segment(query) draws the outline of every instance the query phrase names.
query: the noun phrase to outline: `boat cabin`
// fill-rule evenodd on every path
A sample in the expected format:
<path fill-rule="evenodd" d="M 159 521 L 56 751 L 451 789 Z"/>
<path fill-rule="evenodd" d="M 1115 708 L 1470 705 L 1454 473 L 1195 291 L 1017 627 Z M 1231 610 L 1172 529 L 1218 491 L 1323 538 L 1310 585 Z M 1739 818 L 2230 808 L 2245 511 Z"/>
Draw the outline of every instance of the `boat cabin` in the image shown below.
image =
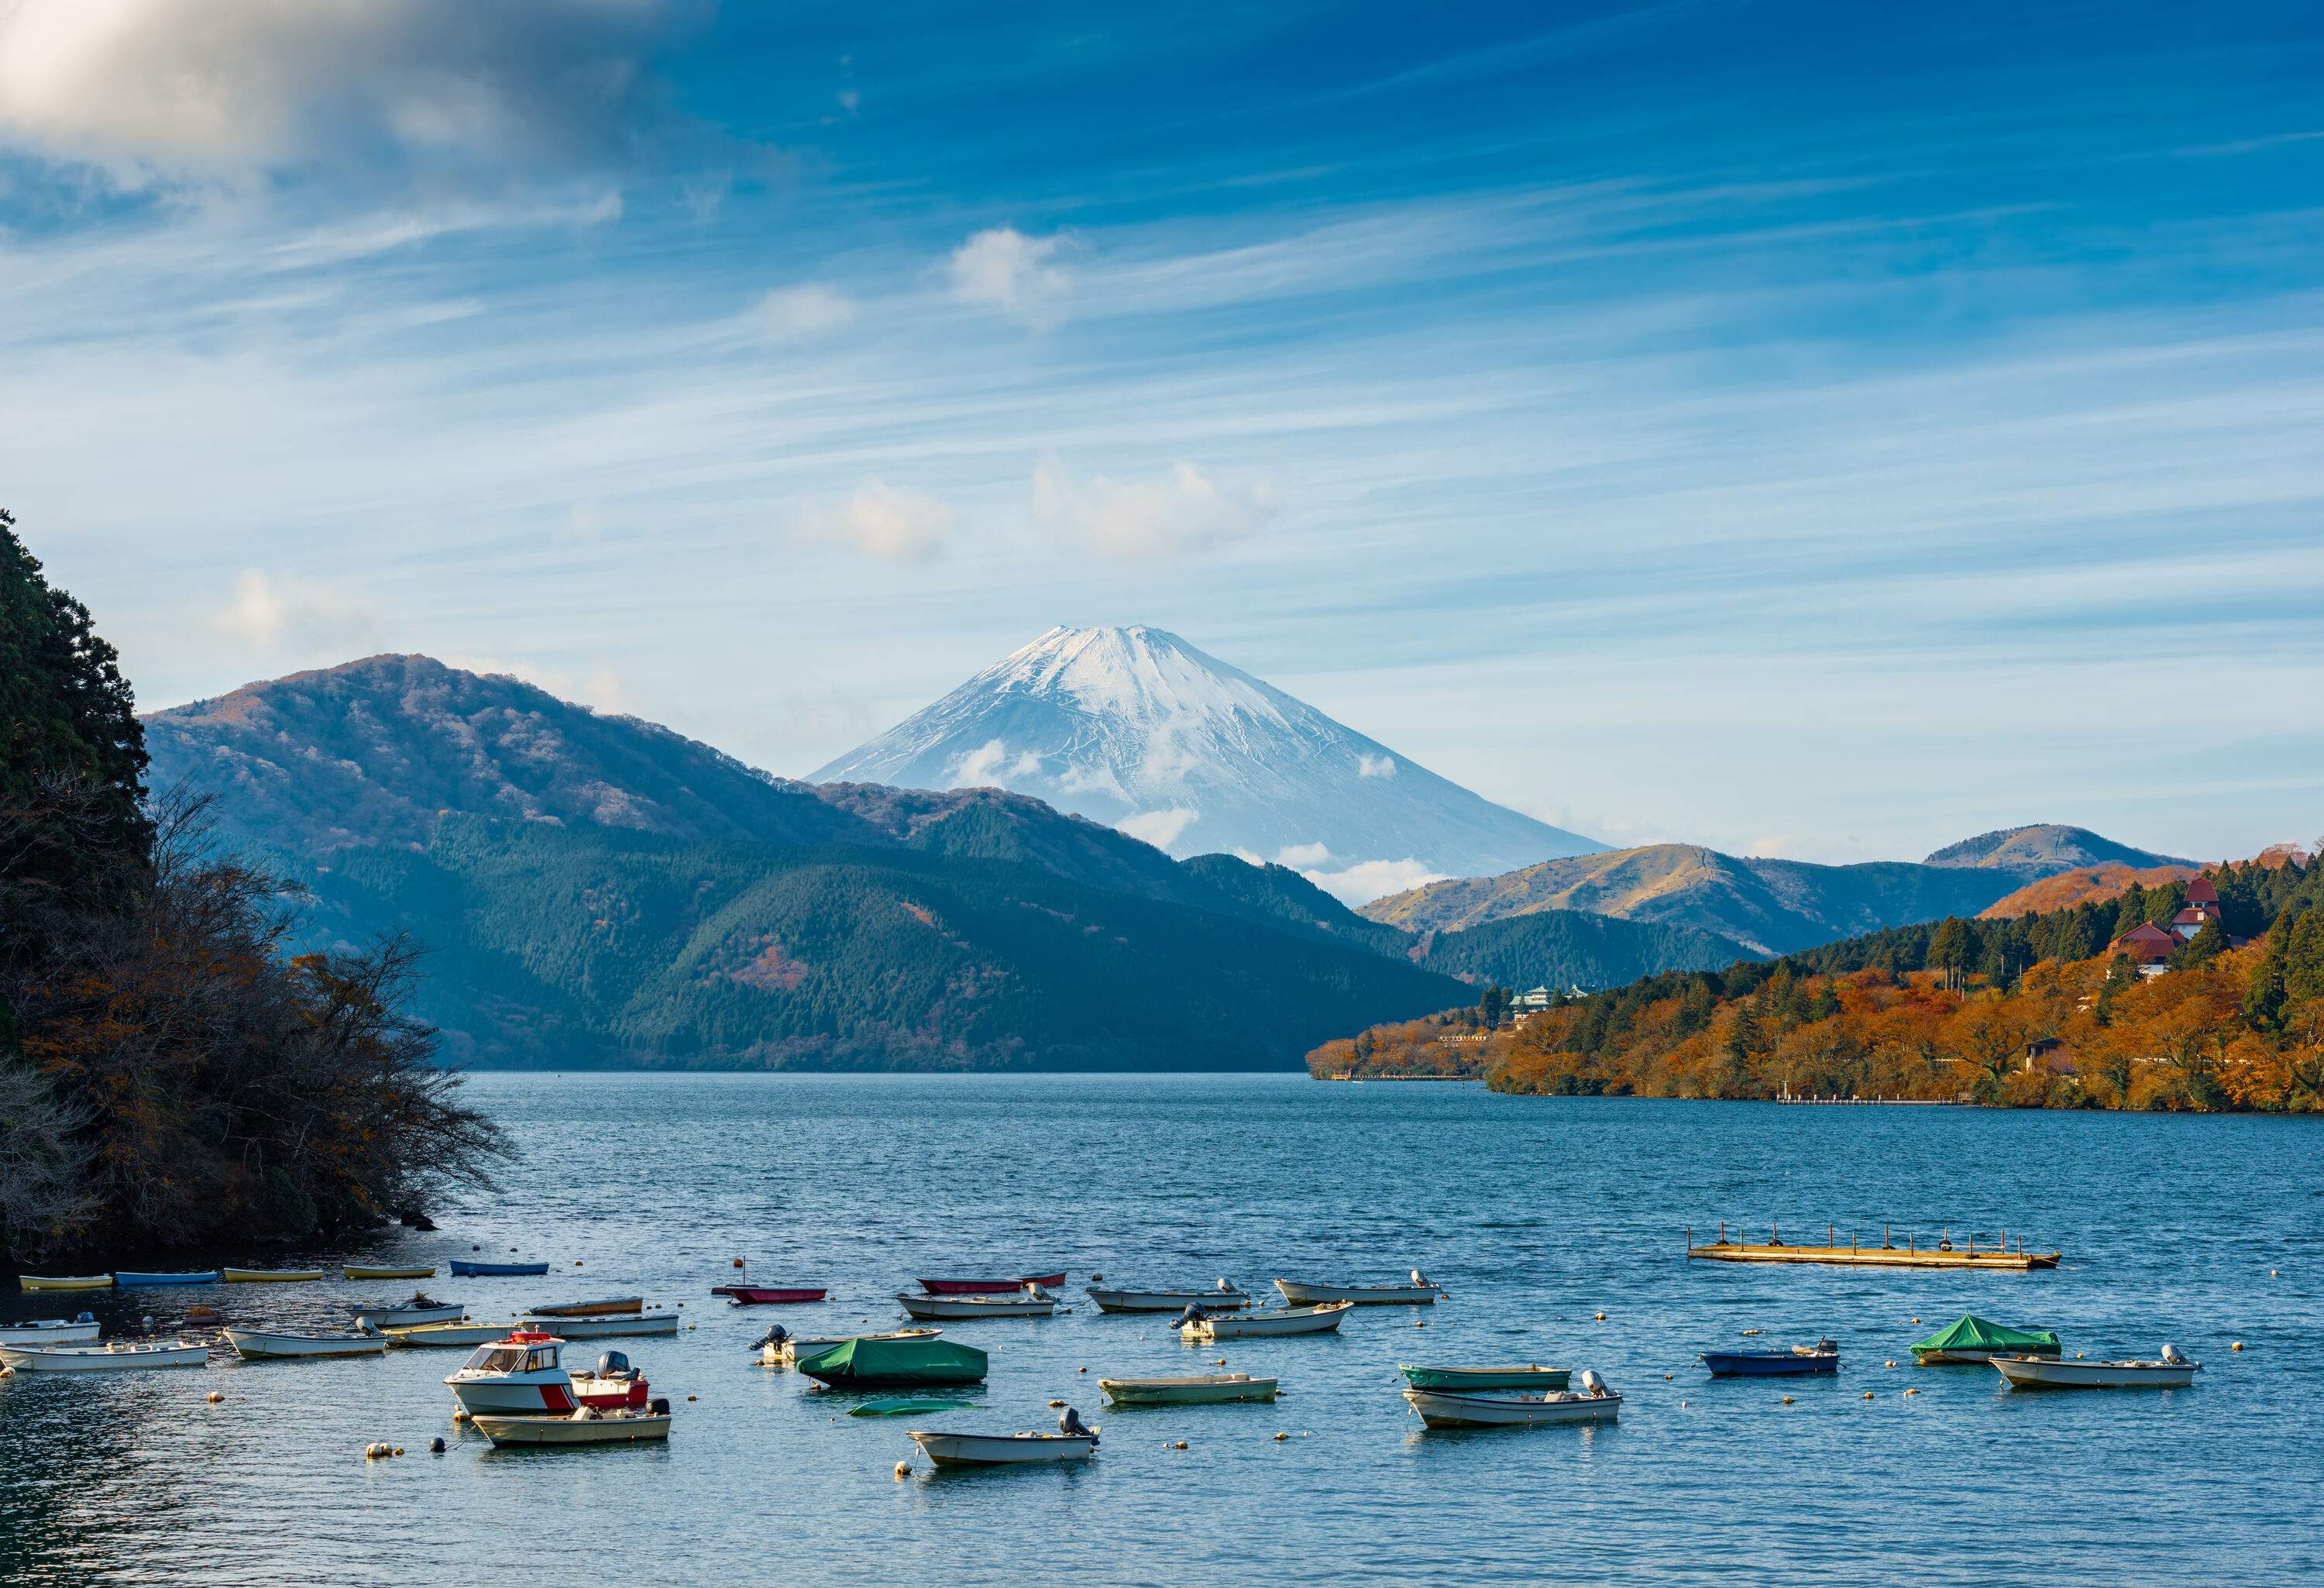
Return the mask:
<path fill-rule="evenodd" d="M 508 1339 L 478 1347 L 459 1371 L 463 1373 L 513 1374 L 558 1370 L 560 1341 L 551 1335 L 522 1333 L 512 1334 Z"/>

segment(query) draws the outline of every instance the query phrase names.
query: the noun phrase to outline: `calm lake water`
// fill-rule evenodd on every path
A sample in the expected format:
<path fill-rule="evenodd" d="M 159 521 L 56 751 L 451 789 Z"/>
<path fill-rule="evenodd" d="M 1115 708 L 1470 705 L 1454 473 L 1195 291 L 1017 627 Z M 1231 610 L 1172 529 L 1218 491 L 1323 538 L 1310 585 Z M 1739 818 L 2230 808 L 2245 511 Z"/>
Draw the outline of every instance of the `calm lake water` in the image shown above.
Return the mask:
<path fill-rule="evenodd" d="M 1506 1098 L 1468 1085 L 1320 1085 L 1300 1077 L 659 1077 L 477 1076 L 471 1089 L 524 1147 L 502 1192 L 445 1214 L 441 1232 L 301 1257 L 414 1263 L 516 1250 L 557 1263 L 549 1279 L 431 1281 L 487 1318 L 537 1301 L 636 1293 L 684 1306 L 695 1327 L 672 1340 L 618 1341 L 678 1413 L 669 1445 L 498 1454 L 450 1423 L 452 1352 L 0 1383 L 0 1581 L 386 1584 L 461 1581 L 872 1582 L 1192 1583 L 1312 1576 L 1337 1582 L 2282 1583 L 2324 1574 L 2323 1122 Z M 1398 1275 L 1417 1263 L 1452 1292 L 1437 1308 L 1361 1308 L 1337 1335 L 1187 1348 L 1160 1321 L 1097 1315 L 948 1325 L 992 1354 L 984 1409 L 924 1420 L 1004 1430 L 1051 1426 L 1061 1396 L 1105 1434 L 1093 1463 L 896 1480 L 908 1419 L 853 1418 L 748 1350 L 764 1327 L 894 1326 L 893 1291 L 933 1270 L 1064 1269 L 1124 1285 Z M 1681 1233 L 1725 1218 L 1790 1232 L 2002 1229 L 2068 1253 L 2061 1271 L 2006 1277 L 1687 1264 Z M 1596 1368 L 1628 1397 L 1618 1426 L 1431 1435 L 1406 1413 L 1395 1364 L 1517 1359 Z M 2187 1392 L 2009 1394 L 1987 1368 L 1913 1369 L 1907 1344 L 1965 1311 L 2063 1332 L 2068 1353 L 2151 1354 L 2166 1338 L 2208 1368 Z M 316 1325 L 334 1303 L 395 1290 L 334 1279 L 319 1285 L 99 1295 L 108 1324 L 208 1301 L 233 1320 Z M 1285 1382 L 1280 1404 L 1109 1412 L 1096 1377 L 1204 1371 L 1217 1356 Z M 1831 1334 L 1844 1347 L 1838 1381 L 1708 1381 L 1694 1357 L 1758 1326 L 1766 1344 Z M 819 1307 L 729 1309 L 706 1295 L 743 1256 L 752 1279 L 830 1286 Z M 79 1298 L 5 1297 L 0 1316 L 46 1316 Z M 410 1454 L 367 1465 L 362 1446 L 380 1438 Z"/>

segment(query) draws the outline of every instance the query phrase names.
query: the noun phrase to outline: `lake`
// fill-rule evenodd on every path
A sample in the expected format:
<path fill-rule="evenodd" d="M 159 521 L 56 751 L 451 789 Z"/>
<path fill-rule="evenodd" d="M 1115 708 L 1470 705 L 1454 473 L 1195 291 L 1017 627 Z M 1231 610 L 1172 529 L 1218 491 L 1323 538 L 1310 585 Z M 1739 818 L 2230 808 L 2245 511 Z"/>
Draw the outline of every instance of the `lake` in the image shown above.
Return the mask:
<path fill-rule="evenodd" d="M 1169 1585 L 1310 1576 L 1338 1582 L 2266 1583 L 2324 1573 L 2319 1260 L 2324 1258 L 2324 1121 L 1501 1097 L 1471 1085 L 1317 1084 L 1298 1076 L 833 1077 L 484 1074 L 469 1088 L 523 1148 L 499 1192 L 443 1211 L 440 1229 L 265 1261 L 446 1262 L 473 1251 L 551 1260 L 549 1278 L 429 1281 L 484 1318 L 541 1301 L 631 1293 L 683 1306 L 693 1326 L 674 1339 L 613 1340 L 676 1405 L 669 1445 L 497 1453 L 450 1423 L 453 1352 L 0 1382 L 0 1581 L 379 1584 L 465 1581 L 1104 1583 Z M 992 1354 L 983 1410 L 912 1419 L 852 1418 L 749 1348 L 773 1321 L 807 1333 L 898 1324 L 893 1295 L 919 1274 L 1069 1269 L 1072 1316 L 945 1325 Z M 1436 1308 L 1359 1308 L 1338 1335 L 1184 1346 L 1163 1320 L 1099 1316 L 1079 1294 L 1093 1272 L 1124 1286 L 1397 1276 L 1416 1264 L 1451 1292 Z M 1518 1360 L 1596 1369 L 1628 1398 L 1614 1426 L 1426 1434 L 1398 1396 L 1397 1362 Z M 1758 1233 L 2006 1233 L 2067 1254 L 2061 1270 L 2015 1276 L 1687 1263 L 1682 1233 L 1724 1219 Z M 2207 1367 L 2189 1391 L 2010 1394 L 1987 1367 L 1914 1369 L 1907 1345 L 1964 1312 L 2062 1332 L 2067 1353 L 2152 1355 L 2165 1339 Z M 0 1298 L 10 1320 L 91 1306 L 110 1323 L 172 1325 L 198 1299 L 242 1322 L 322 1325 L 335 1304 L 399 1289 L 333 1279 L 324 1284 Z M 932 1477 L 904 1426 L 1051 1427 L 1062 1397 L 1104 1433 L 1093 1463 Z M 1279 1404 L 1109 1411 L 1097 1377 L 1211 1371 L 1218 1359 L 1284 1381 Z M 1708 1380 L 1694 1356 L 1758 1327 L 1763 1345 L 1833 1335 L 1844 1350 L 1837 1380 Z M 741 1256 L 752 1280 L 830 1286 L 821 1306 L 732 1309 L 707 1295 Z M 410 1454 L 366 1463 L 362 1447 L 383 1438 Z"/>

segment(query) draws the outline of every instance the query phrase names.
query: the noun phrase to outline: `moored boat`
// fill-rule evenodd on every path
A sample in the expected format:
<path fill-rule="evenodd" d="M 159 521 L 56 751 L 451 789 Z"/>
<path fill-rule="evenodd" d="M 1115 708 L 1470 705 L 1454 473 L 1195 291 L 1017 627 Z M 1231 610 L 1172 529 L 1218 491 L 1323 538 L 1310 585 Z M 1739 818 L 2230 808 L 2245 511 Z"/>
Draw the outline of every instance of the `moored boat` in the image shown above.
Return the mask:
<path fill-rule="evenodd" d="M 1056 1312 L 1057 1302 L 1056 1297 L 1028 1290 L 1015 1296 L 985 1294 L 918 1295 L 899 1292 L 896 1298 L 906 1313 L 915 1319 L 958 1321 L 998 1317 L 1048 1317 Z"/>
<path fill-rule="evenodd" d="M 1032 1433 L 997 1435 L 916 1430 L 908 1434 L 937 1467 L 1006 1465 L 1087 1459 L 1099 1445 L 1097 1436 Z"/>
<path fill-rule="evenodd" d="M 434 1265 L 421 1267 L 379 1267 L 348 1266 L 341 1269 L 345 1278 L 353 1280 L 381 1280 L 432 1278 L 437 1270 Z"/>
<path fill-rule="evenodd" d="M 113 1279 L 121 1288 L 151 1288 L 204 1285 L 220 1282 L 220 1273 L 217 1270 L 172 1272 L 124 1271 L 115 1271 Z"/>
<path fill-rule="evenodd" d="M 475 1414 L 474 1425 L 495 1446 L 558 1446 L 668 1440 L 671 1420 L 665 1403 L 656 1402 L 657 1409 L 605 1413 L 585 1408 L 570 1415 L 557 1417 Z"/>
<path fill-rule="evenodd" d="M 2093 1361 L 2029 1356 L 1996 1356 L 1988 1360 L 2013 1389 L 2075 1388 L 2189 1388 L 2202 1364 L 2187 1360 L 2166 1343 L 2157 1359 Z"/>
<path fill-rule="evenodd" d="M 740 1285 L 724 1285 L 712 1288 L 710 1294 L 726 1297 L 735 1305 L 782 1305 L 820 1302 L 826 1297 L 827 1289 L 820 1288 Z"/>
<path fill-rule="evenodd" d="M 453 1277 L 536 1277 L 545 1275 L 549 1266 L 546 1261 L 511 1263 L 454 1259 L 449 1265 Z"/>
<path fill-rule="evenodd" d="M 1065 1283 L 1066 1274 L 1061 1270 L 1055 1273 L 1011 1278 L 944 1278 L 922 1279 L 918 1280 L 925 1292 L 935 1295 L 1012 1293 L 1031 1286 L 1051 1288 L 1060 1288 Z"/>
<path fill-rule="evenodd" d="M 2026 1331 L 1996 1324 L 1974 1315 L 1964 1315 L 1960 1320 L 1910 1347 L 1917 1362 L 1924 1365 L 1983 1362 L 1997 1355 L 2025 1356 L 2059 1356 L 2062 1348 L 2054 1331 Z"/>
<path fill-rule="evenodd" d="M 1273 1377 L 1255 1378 L 1246 1372 L 1133 1379 L 1100 1379 L 1100 1390 L 1116 1407 L 1155 1407 L 1275 1400 L 1278 1391 L 1278 1380 Z"/>
<path fill-rule="evenodd" d="M 569 1373 L 574 1396 L 581 1407 L 602 1410 L 642 1410 L 650 1400 L 650 1383 L 641 1371 L 632 1367 L 624 1353 L 610 1350 L 600 1355 L 594 1371 Z"/>
<path fill-rule="evenodd" d="M 198 1368 L 207 1364 L 208 1346 L 181 1341 L 171 1343 L 130 1343 L 116 1342 L 104 1345 L 36 1347 L 0 1345 L 0 1363 L 15 1371 L 30 1372 L 95 1371 L 135 1369 Z"/>
<path fill-rule="evenodd" d="M 565 1416 L 579 1408 L 569 1375 L 560 1363 L 561 1340 L 542 1332 L 517 1330 L 499 1340 L 480 1345 L 462 1365 L 443 1380 L 462 1407 L 473 1415 Z"/>
<path fill-rule="evenodd" d="M 937 1338 L 943 1332 L 937 1329 L 920 1328 L 859 1334 L 809 1336 L 792 1334 L 779 1328 L 771 1331 L 759 1343 L 763 1363 L 792 1365 L 798 1360 L 854 1340 L 888 1341 L 914 1341 Z"/>
<path fill-rule="evenodd" d="M 99 1337 L 100 1326 L 92 1315 L 84 1312 L 78 1318 L 33 1320 L 10 1325 L 0 1325 L 0 1344 L 50 1345 L 93 1342 Z"/>
<path fill-rule="evenodd" d="M 244 1360 L 368 1356 L 384 1354 L 389 1340 L 379 1333 L 318 1334 L 266 1331 L 230 1327 L 222 1332 L 226 1342 Z"/>
<path fill-rule="evenodd" d="M 1812 1345 L 1796 1345 L 1784 1349 L 1702 1353 L 1699 1357 L 1712 1376 L 1792 1376 L 1838 1372 L 1840 1358 L 1838 1344 L 1828 1339 L 1821 1339 Z"/>
<path fill-rule="evenodd" d="M 221 1270 L 220 1277 L 225 1283 L 290 1283 L 319 1281 L 325 1277 L 322 1269 L 268 1270 L 250 1269 L 228 1268 Z"/>
<path fill-rule="evenodd" d="M 1582 1389 L 1576 1391 L 1548 1391 L 1541 1394 L 1461 1392 L 1407 1388 L 1401 1393 L 1425 1426 L 1433 1428 L 1471 1428 L 1618 1421 L 1622 1398 L 1591 1371 L 1582 1373 Z"/>
<path fill-rule="evenodd" d="M 470 1347 L 505 1338 L 515 1326 L 512 1323 L 478 1324 L 448 1322 L 392 1327 L 382 1329 L 392 1345 L 405 1347 Z"/>
<path fill-rule="evenodd" d="M 1087 1295 L 1103 1313 L 1176 1313 L 1193 1304 L 1210 1309 L 1231 1310 L 1250 1306 L 1252 1297 L 1221 1279 L 1213 1288 L 1166 1288 L 1150 1290 L 1087 1288 Z"/>
<path fill-rule="evenodd" d="M 1428 1281 L 1416 1269 L 1412 1272 L 1409 1283 L 1362 1286 L 1301 1282 L 1277 1279 L 1274 1282 L 1287 1306 L 1297 1306 L 1342 1301 L 1357 1305 L 1434 1305 L 1443 1294 L 1441 1288 Z"/>
<path fill-rule="evenodd" d="M 1465 1368 L 1400 1364 L 1399 1371 L 1411 1388 L 1459 1392 L 1497 1390 L 1562 1390 L 1568 1387 L 1572 1370 L 1528 1364 Z"/>
<path fill-rule="evenodd" d="M 346 1309 L 353 1315 L 358 1326 L 366 1325 L 383 1330 L 457 1321 L 464 1316 L 464 1304 L 438 1302 L 421 1293 L 403 1303 L 347 1304 Z"/>
<path fill-rule="evenodd" d="M 1336 1332 L 1344 1315 L 1356 1305 L 1351 1301 L 1341 1300 L 1313 1306 L 1255 1311 L 1219 1317 L 1197 1316 L 1180 1324 L 1181 1337 L 1191 1340 L 1221 1339 Z"/>
<path fill-rule="evenodd" d="M 635 1316 L 644 1313 L 644 1302 L 642 1297 L 618 1297 L 552 1305 L 540 1305 L 525 1309 L 527 1317 L 567 1319 L 618 1316 Z"/>
<path fill-rule="evenodd" d="M 664 1335 L 676 1334 L 681 1319 L 676 1312 L 648 1313 L 569 1317 L 528 1315 L 520 1319 L 519 1327 L 554 1333 L 568 1339 Z"/>
<path fill-rule="evenodd" d="M 89 1290 L 113 1288 L 116 1282 L 114 1274 L 107 1273 L 89 1276 L 19 1276 L 18 1283 L 21 1289 L 27 1292 Z"/>
<path fill-rule="evenodd" d="M 974 1383 L 984 1380 L 988 1365 L 987 1354 L 980 1349 L 937 1337 L 909 1339 L 858 1337 L 795 1360 L 796 1370 L 834 1389 L 931 1387 Z"/>

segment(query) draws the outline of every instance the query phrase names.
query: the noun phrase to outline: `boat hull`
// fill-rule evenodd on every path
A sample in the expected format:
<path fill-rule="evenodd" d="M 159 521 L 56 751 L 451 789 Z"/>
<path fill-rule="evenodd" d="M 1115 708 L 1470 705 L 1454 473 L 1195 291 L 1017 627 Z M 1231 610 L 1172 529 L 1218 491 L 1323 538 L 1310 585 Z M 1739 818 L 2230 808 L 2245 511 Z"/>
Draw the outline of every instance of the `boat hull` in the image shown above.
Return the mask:
<path fill-rule="evenodd" d="M 1494 1396 L 1408 1389 L 1402 1394 L 1426 1426 L 1434 1428 L 1471 1428 L 1611 1422 L 1618 1419 L 1621 1399 L 1619 1395 Z"/>
<path fill-rule="evenodd" d="M 526 1310 L 527 1318 L 547 1319 L 570 1319 L 622 1316 L 634 1316 L 644 1313 L 644 1302 L 642 1297 L 619 1297 L 558 1305 L 539 1306 Z"/>
<path fill-rule="evenodd" d="M 342 1269 L 343 1277 L 352 1280 L 379 1280 L 433 1278 L 438 1269 L 432 1265 L 425 1267 L 391 1268 L 350 1266 Z"/>
<path fill-rule="evenodd" d="M 72 1372 L 205 1367 L 208 1348 L 197 1344 L 180 1344 L 163 1347 L 141 1347 L 114 1351 L 99 1347 L 32 1348 L 0 1345 L 0 1364 L 20 1372 Z"/>
<path fill-rule="evenodd" d="M 1995 1357 L 1991 1363 L 2013 1389 L 2164 1389 L 2190 1387 L 2201 1365 L 2194 1362 L 2169 1363 L 2159 1362 L 2095 1362 L 2025 1357 Z"/>
<path fill-rule="evenodd" d="M 942 1336 L 941 1329 L 914 1329 L 827 1336 L 792 1336 L 786 1339 L 770 1360 L 778 1360 L 788 1365 L 795 1365 L 797 1361 L 857 1339 L 883 1340 L 931 1340 Z"/>
<path fill-rule="evenodd" d="M 739 1305 L 788 1305 L 815 1303 L 825 1300 L 828 1293 L 825 1288 L 743 1286 L 714 1287 L 710 1294 L 725 1297 Z"/>
<path fill-rule="evenodd" d="M 456 1277 L 539 1277 L 548 1273 L 549 1263 L 502 1263 L 482 1262 L 455 1259 L 450 1263 L 450 1273 Z"/>
<path fill-rule="evenodd" d="M 244 1360 L 374 1356 L 384 1354 L 388 1343 L 384 1336 L 300 1334 L 230 1328 L 224 1331 L 225 1339 Z"/>
<path fill-rule="evenodd" d="M 529 1315 L 521 1320 L 519 1326 L 555 1334 L 567 1340 L 675 1334 L 681 1321 L 675 1312 L 631 1316 L 614 1316 L 565 1317 Z"/>
<path fill-rule="evenodd" d="M 2053 1358 L 2060 1353 L 2055 1352 L 2032 1353 L 2015 1347 L 1994 1347 L 1990 1348 L 1963 1348 L 1927 1352 L 1914 1351 L 1915 1362 L 1920 1365 L 1982 1365 L 2002 1356 L 2040 1355 Z"/>
<path fill-rule="evenodd" d="M 122 1288 L 152 1288 L 216 1284 L 220 1282 L 220 1273 L 216 1270 L 205 1271 L 161 1273 L 131 1271 L 117 1272 L 114 1277 L 115 1283 Z"/>
<path fill-rule="evenodd" d="M 1794 1376 L 1837 1373 L 1839 1367 L 1838 1353 L 1701 1353 L 1701 1359 L 1713 1377 L 1747 1377 Z"/>
<path fill-rule="evenodd" d="M 116 1284 L 115 1275 L 107 1274 L 89 1276 L 19 1276 L 18 1286 L 24 1292 L 90 1290 L 112 1288 Z"/>
<path fill-rule="evenodd" d="M 1274 1283 L 1288 1306 L 1298 1306 L 1343 1301 L 1355 1305 L 1434 1305 L 1443 1294 L 1435 1286 L 1403 1286 L 1356 1287 L 1304 1283 L 1277 1279 Z"/>
<path fill-rule="evenodd" d="M 1563 1390 L 1568 1387 L 1572 1371 L 1528 1365 L 1476 1368 L 1434 1368 L 1406 1364 L 1398 1369 L 1411 1388 L 1454 1392 L 1498 1390 Z"/>
<path fill-rule="evenodd" d="M 1686 1255 L 1691 1260 L 1770 1263 L 1817 1263 L 1869 1267 L 1990 1269 L 2017 1272 L 2057 1268 L 2061 1260 L 2061 1252 L 1944 1251 L 1938 1248 L 1921 1248 L 1754 1245 L 1729 1243 L 1689 1247 Z"/>
<path fill-rule="evenodd" d="M 1088 1288 L 1087 1294 L 1102 1314 L 1177 1313 L 1191 1304 L 1225 1311 L 1250 1307 L 1253 1299 L 1246 1293 L 1209 1290 L 1178 1290 L 1137 1291 Z"/>
<path fill-rule="evenodd" d="M 97 1341 L 101 1325 L 94 1321 L 42 1320 L 17 1325 L 0 1326 L 0 1343 L 33 1346 L 69 1344 Z"/>
<path fill-rule="evenodd" d="M 907 1293 L 899 1295 L 896 1299 L 909 1316 L 923 1320 L 960 1321 L 1002 1317 L 1048 1317 L 1055 1314 L 1056 1304 L 1054 1298 L 1040 1300 L 996 1296 L 985 1300 L 971 1295 L 917 1296 Z"/>
<path fill-rule="evenodd" d="M 387 1328 L 383 1331 L 392 1345 L 401 1347 L 470 1347 L 505 1339 L 516 1325 L 512 1324 L 469 1325 L 446 1323 Z"/>
<path fill-rule="evenodd" d="M 611 1417 L 577 1420 L 570 1417 L 512 1417 L 488 1414 L 475 1416 L 475 1425 L 494 1446 L 560 1446 L 630 1443 L 668 1440 L 671 1418 L 664 1414 Z"/>
<path fill-rule="evenodd" d="M 945 1278 L 922 1279 L 918 1281 L 926 1292 L 935 1295 L 963 1295 L 1011 1293 L 1023 1289 L 1028 1284 L 1048 1288 L 1062 1287 L 1067 1278 L 1062 1270 L 1055 1273 L 1010 1279 L 985 1278 Z"/>
<path fill-rule="evenodd" d="M 1094 1453 L 1098 1442 L 1096 1436 L 1040 1434 L 1000 1436 L 961 1434 L 920 1430 L 907 1434 L 938 1467 L 994 1466 L 1084 1460 Z"/>
<path fill-rule="evenodd" d="M 1135 1380 L 1100 1379 L 1099 1388 L 1111 1403 L 1118 1407 L 1175 1406 L 1276 1400 L 1278 1391 L 1278 1380 L 1238 1373 Z"/>
<path fill-rule="evenodd" d="M 460 1304 L 442 1304 L 427 1307 L 350 1306 L 348 1309 L 358 1324 L 380 1329 L 406 1328 L 426 1325 L 457 1322 L 464 1315 L 464 1306 Z"/>
<path fill-rule="evenodd" d="M 553 1380 L 490 1378 L 461 1380 L 456 1375 L 446 1381 L 458 1403 L 473 1416 L 567 1417 L 579 1406 L 567 1380 L 560 1377 Z"/>
<path fill-rule="evenodd" d="M 302 1283 L 319 1281 L 325 1277 L 323 1270 L 262 1270 L 229 1268 L 222 1270 L 220 1276 L 224 1283 L 244 1284 Z"/>
<path fill-rule="evenodd" d="M 1182 1325 L 1182 1338 L 1195 1340 L 1275 1336 L 1336 1332 L 1344 1316 L 1355 1304 L 1343 1301 L 1307 1308 L 1263 1311 L 1216 1318 L 1206 1318 Z"/>

